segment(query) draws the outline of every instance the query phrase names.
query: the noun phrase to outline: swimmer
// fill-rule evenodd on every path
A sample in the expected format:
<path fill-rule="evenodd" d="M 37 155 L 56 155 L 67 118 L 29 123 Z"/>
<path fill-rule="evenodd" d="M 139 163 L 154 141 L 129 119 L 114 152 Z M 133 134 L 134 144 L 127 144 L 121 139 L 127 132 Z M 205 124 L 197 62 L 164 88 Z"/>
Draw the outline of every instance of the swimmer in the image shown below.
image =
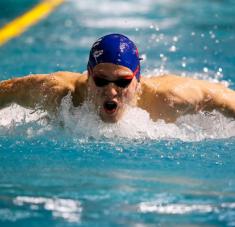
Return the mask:
<path fill-rule="evenodd" d="M 179 117 L 183 115 L 195 113 L 199 111 L 208 111 L 217 110 L 228 116 L 235 118 L 235 92 L 218 83 L 211 83 L 207 81 L 181 77 L 174 75 L 167 75 L 155 76 L 148 78 L 141 77 L 140 70 L 140 61 L 138 50 L 133 42 L 125 36 L 120 34 L 109 34 L 97 40 L 91 48 L 87 68 L 87 74 L 83 74 L 71 72 L 57 72 L 49 74 L 31 75 L 19 78 L 12 79 L 0 82 L 0 108 L 3 108 L 13 103 L 29 108 L 40 108 L 49 112 L 56 113 L 64 96 L 71 94 L 72 103 L 76 107 L 88 100 L 92 102 L 96 108 L 99 116 L 105 122 L 113 123 L 118 121 L 122 117 L 127 106 L 136 106 L 147 111 L 153 120 L 163 119 L 167 122 L 174 122 Z"/>

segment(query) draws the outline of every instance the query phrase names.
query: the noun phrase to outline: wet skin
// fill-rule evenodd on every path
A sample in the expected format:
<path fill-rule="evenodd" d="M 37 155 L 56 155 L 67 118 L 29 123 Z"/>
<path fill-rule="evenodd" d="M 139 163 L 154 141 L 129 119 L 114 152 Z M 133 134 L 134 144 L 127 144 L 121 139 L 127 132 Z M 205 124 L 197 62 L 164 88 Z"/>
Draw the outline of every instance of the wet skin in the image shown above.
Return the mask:
<path fill-rule="evenodd" d="M 60 105 L 61 101 L 66 95 L 71 94 L 73 104 L 75 107 L 83 104 L 87 99 L 94 103 L 97 109 L 99 115 L 103 121 L 111 123 L 116 122 L 122 117 L 127 105 L 131 105 L 139 107 L 149 113 L 150 118 L 156 121 L 161 118 L 167 122 L 172 122 L 176 121 L 178 117 L 188 114 L 193 114 L 199 111 L 211 111 L 215 109 L 220 111 L 224 114 L 229 116 L 235 118 L 235 92 L 218 83 L 211 83 L 207 81 L 198 80 L 190 78 L 185 78 L 174 75 L 167 75 L 148 77 L 142 77 L 140 82 L 137 81 L 130 69 L 109 63 L 100 63 L 87 73 L 90 75 L 71 72 L 57 72 L 50 74 L 44 74 L 32 75 L 8 80 L 0 82 L 0 108 L 4 108 L 12 103 L 16 103 L 27 108 L 40 108 L 51 113 L 56 113 Z M 120 87 L 117 81 L 121 78 L 128 79 L 133 78 L 127 87 Z M 94 78 L 106 79 L 106 85 L 102 87 L 96 85 Z"/>
<path fill-rule="evenodd" d="M 138 85 L 137 79 L 133 76 L 133 72 L 130 69 L 123 66 L 116 65 L 109 63 L 102 63 L 95 66 L 93 70 L 89 71 L 88 82 L 88 91 L 89 99 L 93 102 L 97 109 L 99 115 L 104 122 L 111 122 L 109 123 L 117 122 L 122 116 L 125 110 L 127 105 L 136 105 L 136 93 Z M 122 79 L 132 79 L 129 85 L 125 87 L 120 87 L 116 85 L 116 84 L 112 82 Z M 96 77 L 110 81 L 107 85 L 100 87 L 95 84 L 94 78 L 98 78 Z"/>

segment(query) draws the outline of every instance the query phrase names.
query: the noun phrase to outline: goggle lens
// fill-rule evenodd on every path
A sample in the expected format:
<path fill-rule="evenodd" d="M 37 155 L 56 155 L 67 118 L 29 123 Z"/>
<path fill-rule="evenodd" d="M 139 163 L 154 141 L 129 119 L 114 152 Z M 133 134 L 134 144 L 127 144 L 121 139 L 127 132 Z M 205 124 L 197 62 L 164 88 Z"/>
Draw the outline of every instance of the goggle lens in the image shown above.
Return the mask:
<path fill-rule="evenodd" d="M 114 83 L 115 85 L 119 87 L 124 88 L 128 87 L 131 82 L 133 78 L 129 79 L 127 79 L 123 78 L 112 81 L 110 81 L 100 77 L 93 77 L 93 79 L 97 87 L 102 87 L 106 86 L 110 83 Z"/>

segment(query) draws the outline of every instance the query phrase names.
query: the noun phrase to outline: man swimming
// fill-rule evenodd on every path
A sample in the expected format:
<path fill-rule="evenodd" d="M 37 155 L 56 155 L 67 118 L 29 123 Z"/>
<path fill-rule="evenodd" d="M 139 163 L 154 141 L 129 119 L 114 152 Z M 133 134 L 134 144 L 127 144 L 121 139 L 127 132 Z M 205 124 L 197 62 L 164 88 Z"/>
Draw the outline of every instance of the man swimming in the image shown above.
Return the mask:
<path fill-rule="evenodd" d="M 81 105 L 84 101 L 89 100 L 95 105 L 98 114 L 104 122 L 117 122 L 122 116 L 127 106 L 137 106 L 149 112 L 150 116 L 153 120 L 163 119 L 167 122 L 173 122 L 180 116 L 195 113 L 199 111 L 211 111 L 215 109 L 221 111 L 222 113 L 235 118 L 235 92 L 220 84 L 211 83 L 207 81 L 185 78 L 173 75 L 164 75 L 156 77 L 146 78 L 140 76 L 140 60 L 137 48 L 133 42 L 125 36 L 120 34 L 112 34 L 99 38 L 93 45 L 90 52 L 87 68 L 87 74 L 83 74 L 70 72 L 58 72 L 48 75 L 44 74 L 27 76 L 4 81 L 0 82 L 0 109 L 12 103 L 16 103 L 27 108 L 41 108 L 50 112 L 56 112 L 62 100 L 66 95 L 71 94 L 72 102 L 75 107 Z"/>

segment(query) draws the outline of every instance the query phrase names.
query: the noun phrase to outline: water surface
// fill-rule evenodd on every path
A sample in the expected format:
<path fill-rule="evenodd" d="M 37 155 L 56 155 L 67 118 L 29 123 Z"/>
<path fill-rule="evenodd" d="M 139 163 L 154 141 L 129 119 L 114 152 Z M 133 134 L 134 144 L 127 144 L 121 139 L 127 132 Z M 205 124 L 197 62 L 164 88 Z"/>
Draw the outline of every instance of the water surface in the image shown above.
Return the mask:
<path fill-rule="evenodd" d="M 47 113 L 30 110 L 14 105 L 0 111 L 0 226 L 173 226 L 235 226 L 235 122 L 216 112 L 209 114 L 201 113 L 180 118 L 175 124 L 167 124 L 162 121 L 153 122 L 145 111 L 136 108 L 128 109 L 124 118 L 117 124 L 111 125 L 101 122 L 88 102 L 78 108 L 72 108 L 69 101 L 71 97 L 66 97 L 62 105 L 58 118 L 48 122 Z M 221 82 L 234 89 L 235 54 L 233 46 L 235 39 L 235 5 L 233 1 L 193 1 L 171 0 L 163 1 L 143 0 L 115 1 L 101 0 L 98 5 L 96 0 L 84 1 L 69 0 L 46 19 L 19 37 L 0 48 L 0 78 L 5 79 L 35 73 L 48 73 L 60 70 L 83 72 L 86 68 L 89 49 L 93 42 L 102 35 L 113 32 L 123 33 L 131 37 L 138 45 L 140 54 L 145 58 L 142 64 L 143 76 L 156 75 L 166 72 L 172 72 L 181 75 Z M 22 6 L 14 12 L 24 12 Z M 1 21 L 6 21 L 8 17 L 3 15 Z M 17 3 L 11 7 L 19 7 Z"/>

